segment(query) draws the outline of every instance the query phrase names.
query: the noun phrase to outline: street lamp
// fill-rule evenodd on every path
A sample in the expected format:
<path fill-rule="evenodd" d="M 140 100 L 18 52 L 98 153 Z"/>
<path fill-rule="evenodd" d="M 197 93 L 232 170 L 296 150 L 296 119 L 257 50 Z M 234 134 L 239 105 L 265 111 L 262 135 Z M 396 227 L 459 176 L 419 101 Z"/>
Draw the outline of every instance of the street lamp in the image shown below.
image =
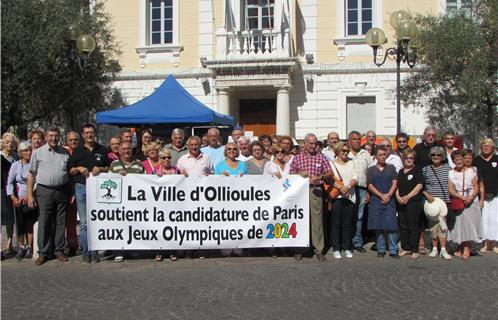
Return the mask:
<path fill-rule="evenodd" d="M 375 64 L 379 67 L 384 64 L 388 56 L 395 57 L 396 61 L 397 69 L 397 116 L 396 131 L 398 134 L 401 130 L 401 121 L 400 80 L 400 68 L 401 62 L 405 63 L 411 68 L 415 67 L 416 59 L 416 51 L 419 45 L 416 39 L 417 29 L 409 13 L 403 10 L 400 10 L 393 13 L 390 18 L 390 23 L 396 33 L 397 42 L 395 46 L 387 49 L 381 62 L 377 62 L 377 52 L 379 47 L 387 43 L 387 39 L 383 30 L 379 28 L 371 28 L 366 34 L 366 43 L 373 48 L 373 59 Z"/>
<path fill-rule="evenodd" d="M 68 36 L 70 44 L 70 57 L 75 69 L 77 66 L 80 71 L 84 70 L 86 66 L 86 62 L 91 53 L 93 52 L 96 46 L 95 39 L 90 35 L 86 34 L 82 34 L 77 24 L 73 24 L 68 27 L 69 36 Z"/>
<path fill-rule="evenodd" d="M 86 67 L 88 58 L 95 49 L 96 45 L 95 39 L 91 35 L 83 34 L 77 24 L 71 24 L 68 28 L 68 34 L 67 36 L 69 44 L 69 55 L 73 70 L 72 75 L 72 94 L 70 99 L 76 98 L 76 80 L 78 76 L 82 74 Z M 67 109 L 69 116 L 69 123 L 70 129 L 74 129 L 74 107 L 68 103 Z"/>

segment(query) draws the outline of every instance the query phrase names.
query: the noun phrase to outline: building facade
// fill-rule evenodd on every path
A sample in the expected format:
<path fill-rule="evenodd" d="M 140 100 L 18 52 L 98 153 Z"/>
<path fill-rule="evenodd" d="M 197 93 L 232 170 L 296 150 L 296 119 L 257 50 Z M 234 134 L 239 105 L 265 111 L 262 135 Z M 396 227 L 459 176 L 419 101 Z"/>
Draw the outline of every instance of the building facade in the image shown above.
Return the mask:
<path fill-rule="evenodd" d="M 301 139 L 307 132 L 314 132 L 322 139 L 331 131 L 336 131 L 344 138 L 350 130 L 366 131 L 374 130 L 380 135 L 392 135 L 396 133 L 396 62 L 386 62 L 381 68 L 374 65 L 372 49 L 365 43 L 365 32 L 372 27 L 380 27 L 385 31 L 389 41 L 383 48 L 394 45 L 393 31 L 389 23 L 390 13 L 402 9 L 415 13 L 441 14 L 457 0 L 248 0 L 106 0 L 107 11 L 112 15 L 114 31 L 122 50 L 121 63 L 123 70 L 114 83 L 129 105 L 147 96 L 171 73 L 196 98 L 216 111 L 234 116 L 239 124 L 256 136 L 263 134 L 287 134 Z M 421 134 L 426 124 L 423 111 L 402 107 L 401 129 L 410 134 Z M 406 64 L 402 69 L 402 78 L 410 71 Z M 384 50 L 379 50 L 379 59 Z"/>

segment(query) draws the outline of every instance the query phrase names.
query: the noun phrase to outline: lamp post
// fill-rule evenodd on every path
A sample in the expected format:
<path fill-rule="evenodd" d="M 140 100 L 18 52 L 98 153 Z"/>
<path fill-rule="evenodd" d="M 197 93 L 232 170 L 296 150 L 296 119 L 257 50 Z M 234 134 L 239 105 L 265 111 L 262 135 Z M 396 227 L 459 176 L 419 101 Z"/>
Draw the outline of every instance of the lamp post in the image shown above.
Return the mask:
<path fill-rule="evenodd" d="M 393 13 L 390 18 L 390 23 L 396 33 L 397 42 L 395 46 L 387 49 L 380 63 L 377 60 L 377 56 L 378 48 L 387 42 L 387 39 L 383 30 L 379 28 L 371 28 L 366 34 L 366 38 L 367 44 L 373 48 L 373 62 L 379 67 L 385 63 L 388 56 L 393 57 L 396 61 L 397 82 L 396 86 L 397 96 L 397 112 L 396 133 L 401 132 L 401 107 L 400 88 L 401 84 L 400 77 L 400 66 L 402 62 L 407 64 L 411 68 L 415 67 L 416 59 L 416 52 L 418 45 L 416 38 L 417 30 L 415 23 L 412 20 L 410 14 L 403 10 L 400 10 Z"/>
<path fill-rule="evenodd" d="M 90 35 L 86 34 L 82 34 L 78 25 L 76 24 L 71 24 L 68 28 L 69 56 L 73 71 L 72 74 L 72 97 L 76 97 L 76 80 L 78 76 L 82 74 L 86 67 L 88 58 L 95 49 L 96 47 L 96 40 Z M 70 129 L 74 129 L 74 108 L 70 105 L 68 105 L 69 121 Z"/>

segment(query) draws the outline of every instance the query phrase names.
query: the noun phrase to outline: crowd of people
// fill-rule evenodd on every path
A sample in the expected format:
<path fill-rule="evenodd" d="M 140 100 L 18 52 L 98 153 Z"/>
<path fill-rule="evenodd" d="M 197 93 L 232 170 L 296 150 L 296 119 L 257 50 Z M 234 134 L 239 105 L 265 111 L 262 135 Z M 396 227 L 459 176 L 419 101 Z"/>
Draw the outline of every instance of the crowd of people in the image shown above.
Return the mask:
<path fill-rule="evenodd" d="M 169 145 L 147 128 L 138 133 L 135 148 L 133 141 L 134 133 L 127 129 L 109 139 L 107 147 L 97 143 L 97 127 L 86 123 L 80 133 L 72 131 L 67 133 L 64 147 L 61 143 L 61 131 L 56 127 L 31 131 L 27 141 L 19 142 L 13 133 L 5 133 L 2 137 L 2 233 L 5 225 L 7 247 L 2 252 L 2 259 L 11 254 L 20 260 L 33 257 L 33 226 L 38 221 L 38 257 L 35 264 L 40 265 L 53 258 L 63 262 L 80 252 L 84 263 L 99 262 L 101 255 L 88 249 L 86 205 L 86 178 L 104 172 L 121 174 L 183 175 L 193 177 L 208 175 L 270 175 L 278 179 L 290 174 L 297 174 L 309 179 L 309 204 L 312 250 L 318 261 L 326 261 L 325 252 L 330 249 L 334 259 L 351 258 L 358 253 L 365 253 L 366 236 L 372 235 L 375 242 L 371 249 L 376 250 L 378 258 L 384 258 L 386 254 L 395 259 L 405 256 L 415 259 L 423 255 L 451 260 L 453 256 L 466 260 L 472 255 L 471 243 L 483 243 L 479 251 L 484 255 L 490 250 L 498 254 L 498 160 L 495 142 L 489 138 L 482 139 L 476 156 L 470 149 L 456 149 L 454 132 L 447 132 L 438 140 L 436 129 L 427 126 L 421 141 L 411 149 L 408 145 L 409 135 L 398 133 L 394 139 L 377 139 L 375 132 L 369 130 L 365 135 L 353 130 L 342 141 L 336 132 L 329 133 L 325 144 L 310 132 L 299 142 L 288 136 L 262 136 L 253 141 L 237 126 L 224 146 L 218 128 L 210 128 L 204 136 L 185 136 L 183 129 L 173 129 Z M 165 255 L 174 261 L 179 256 L 192 256 L 192 251 L 155 253 L 155 260 L 162 261 Z M 125 259 L 126 252 L 116 251 L 113 259 L 119 263 Z M 293 251 L 294 259 L 301 260 L 307 251 Z M 224 250 L 222 254 L 242 254 L 241 250 Z M 18 245 L 13 247 L 15 225 Z M 425 234 L 430 235 L 431 243 L 425 243 Z M 454 250 L 448 250 L 448 242 L 454 243 Z M 277 256 L 276 250 L 269 250 L 270 254 Z M 77 229 L 79 214 L 79 240 Z"/>

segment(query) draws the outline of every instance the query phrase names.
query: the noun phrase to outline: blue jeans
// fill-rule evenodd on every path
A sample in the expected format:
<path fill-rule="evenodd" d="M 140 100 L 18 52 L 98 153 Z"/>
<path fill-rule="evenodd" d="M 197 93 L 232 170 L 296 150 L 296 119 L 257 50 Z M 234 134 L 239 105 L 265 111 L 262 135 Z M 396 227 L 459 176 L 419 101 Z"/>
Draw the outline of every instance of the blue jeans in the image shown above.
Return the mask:
<path fill-rule="evenodd" d="M 78 214 L 80 218 L 80 242 L 82 250 L 82 255 L 89 255 L 88 249 L 87 236 L 87 224 L 86 201 L 86 185 L 84 184 L 75 183 L 75 192 L 77 207 Z"/>
<path fill-rule="evenodd" d="M 355 234 L 352 239 L 353 247 L 363 247 L 362 228 L 364 212 L 366 205 L 367 195 L 368 191 L 366 189 L 356 188 L 356 195 L 358 204 L 356 214 L 357 218 L 356 223 Z"/>
<path fill-rule="evenodd" d="M 389 254 L 393 255 L 398 253 L 398 238 L 397 233 L 396 231 L 392 231 L 376 230 L 376 242 L 378 253 L 384 253 L 386 252 L 385 241 L 384 233 L 388 234 L 387 235 L 389 248 Z"/>

